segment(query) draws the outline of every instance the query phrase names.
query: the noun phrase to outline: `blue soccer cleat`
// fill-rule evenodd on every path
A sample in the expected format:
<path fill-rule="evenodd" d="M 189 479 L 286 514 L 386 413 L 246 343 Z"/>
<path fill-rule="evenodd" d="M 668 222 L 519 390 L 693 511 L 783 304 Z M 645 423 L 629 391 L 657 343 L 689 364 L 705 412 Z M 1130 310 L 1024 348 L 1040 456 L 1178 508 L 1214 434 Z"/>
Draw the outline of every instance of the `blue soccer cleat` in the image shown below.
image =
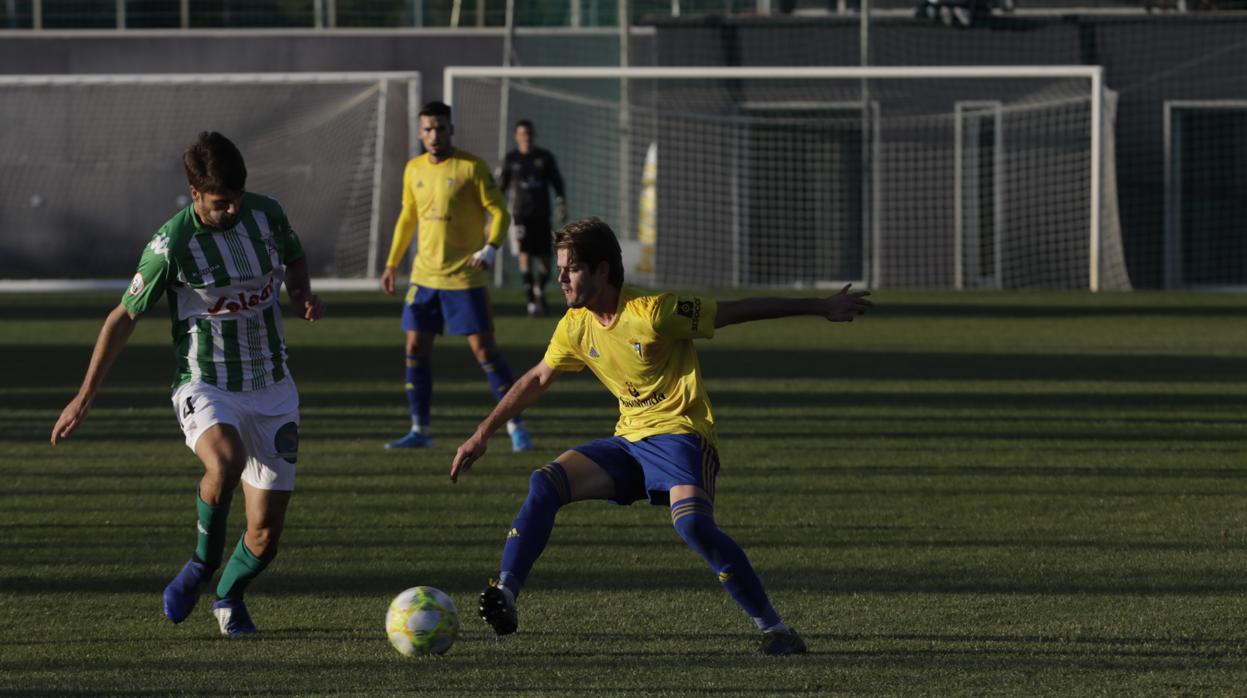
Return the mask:
<path fill-rule="evenodd" d="M 214 569 L 192 558 L 166 587 L 163 593 L 163 609 L 166 616 L 174 623 L 179 623 L 189 616 L 196 604 L 205 582 L 211 578 Z"/>
<path fill-rule="evenodd" d="M 524 452 L 533 450 L 534 447 L 530 436 L 523 425 L 517 425 L 510 434 L 513 452 Z"/>
<path fill-rule="evenodd" d="M 403 437 L 393 442 L 386 444 L 385 449 L 392 449 L 426 448 L 431 447 L 433 443 L 432 439 L 428 435 L 415 431 L 411 431 Z"/>
<path fill-rule="evenodd" d="M 249 616 L 245 603 L 242 599 L 226 599 L 216 600 L 212 605 L 212 613 L 218 621 L 222 635 L 229 637 L 235 637 L 243 635 L 256 633 L 257 629 Z"/>

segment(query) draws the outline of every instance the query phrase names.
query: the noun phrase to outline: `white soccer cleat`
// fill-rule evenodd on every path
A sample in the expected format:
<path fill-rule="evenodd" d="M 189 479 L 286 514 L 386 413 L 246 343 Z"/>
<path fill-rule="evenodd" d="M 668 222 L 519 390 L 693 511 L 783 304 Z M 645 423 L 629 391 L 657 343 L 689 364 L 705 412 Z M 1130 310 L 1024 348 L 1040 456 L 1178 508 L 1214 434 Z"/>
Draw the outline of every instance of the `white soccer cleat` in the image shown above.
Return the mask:
<path fill-rule="evenodd" d="M 242 599 L 220 599 L 212 604 L 212 612 L 218 621 L 222 635 L 230 637 L 256 633 L 257 629 L 251 619 L 245 604 Z"/>

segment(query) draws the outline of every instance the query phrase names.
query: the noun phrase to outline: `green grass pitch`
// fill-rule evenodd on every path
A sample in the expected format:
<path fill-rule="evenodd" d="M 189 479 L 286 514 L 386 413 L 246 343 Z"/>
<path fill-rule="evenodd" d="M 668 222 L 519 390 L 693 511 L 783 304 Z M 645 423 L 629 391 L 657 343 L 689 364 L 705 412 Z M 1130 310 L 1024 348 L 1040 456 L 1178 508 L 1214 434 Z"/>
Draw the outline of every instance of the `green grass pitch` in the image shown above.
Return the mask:
<path fill-rule="evenodd" d="M 754 630 L 656 507 L 582 503 L 566 508 L 521 600 L 521 633 L 500 643 L 475 615 L 475 595 L 495 570 L 506 528 L 526 493 L 528 473 L 570 446 L 611 432 L 617 407 L 589 374 L 563 377 L 528 416 L 538 450 L 512 455 L 504 435 L 457 487 L 446 477 L 453 451 L 491 406 L 487 385 L 461 338 L 442 338 L 435 355 L 434 450 L 388 453 L 380 447 L 403 432 L 407 421 L 396 301 L 374 294 L 327 294 L 329 316 L 315 325 L 288 320 L 291 363 L 304 401 L 300 477 L 278 561 L 252 586 L 248 601 L 262 634 L 236 642 L 220 639 L 204 602 L 186 622 L 174 627 L 160 614 L 160 590 L 193 550 L 196 458 L 182 445 L 166 390 L 172 361 L 164 310 L 143 321 L 81 430 L 55 449 L 47 444 L 50 428 L 82 377 L 98 328 L 117 295 L 0 295 L 0 695 L 190 695 L 689 696 L 1233 694 L 1247 683 L 1247 299 L 1239 295 L 880 292 L 876 311 L 856 323 L 832 325 L 808 318 L 733 327 L 698 345 L 722 440 L 717 519 L 747 550 L 781 613 L 810 643 L 807 657 L 753 657 Z M 443 658 L 404 659 L 387 645 L 382 624 L 389 599 L 414 584 L 439 587 L 459 602 L 463 627 L 457 645 Z M 524 319 L 520 299 L 509 291 L 495 298 L 500 343 L 517 374 L 539 359 L 555 321 Z M 242 507 L 235 504 L 229 544 L 240 531 Z"/>

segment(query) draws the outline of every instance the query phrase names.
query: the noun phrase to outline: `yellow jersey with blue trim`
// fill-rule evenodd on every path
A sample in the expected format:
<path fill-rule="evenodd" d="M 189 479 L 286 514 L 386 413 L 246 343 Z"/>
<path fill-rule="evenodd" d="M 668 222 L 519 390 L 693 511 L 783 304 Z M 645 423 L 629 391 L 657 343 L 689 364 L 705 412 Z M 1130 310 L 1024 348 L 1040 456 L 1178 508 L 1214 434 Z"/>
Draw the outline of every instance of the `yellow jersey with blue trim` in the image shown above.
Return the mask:
<path fill-rule="evenodd" d="M 426 153 L 409 161 L 404 171 L 402 209 L 394 230 L 387 266 L 397 267 L 402 261 L 414 236 L 417 248 L 411 274 L 411 283 L 432 288 L 451 290 L 484 287 L 487 283 L 487 272 L 467 266 L 471 257 L 488 242 L 500 247 L 510 223 L 503 196 L 484 161 L 468 152 L 456 149 L 449 157 L 435 164 Z M 486 213 L 490 218 L 488 236 L 485 231 Z"/>
<path fill-rule="evenodd" d="M 614 434 L 633 442 L 655 435 L 681 433 L 699 434 L 717 449 L 717 439 L 712 408 L 702 380 L 694 339 L 713 337 L 717 302 L 696 296 L 667 293 L 647 294 L 626 287 L 620 294 L 619 307 L 610 325 L 604 326 L 586 308 L 570 308 L 558 324 L 544 356 L 545 364 L 557 371 L 580 371 L 587 365 L 606 388 L 618 398 L 620 415 Z"/>

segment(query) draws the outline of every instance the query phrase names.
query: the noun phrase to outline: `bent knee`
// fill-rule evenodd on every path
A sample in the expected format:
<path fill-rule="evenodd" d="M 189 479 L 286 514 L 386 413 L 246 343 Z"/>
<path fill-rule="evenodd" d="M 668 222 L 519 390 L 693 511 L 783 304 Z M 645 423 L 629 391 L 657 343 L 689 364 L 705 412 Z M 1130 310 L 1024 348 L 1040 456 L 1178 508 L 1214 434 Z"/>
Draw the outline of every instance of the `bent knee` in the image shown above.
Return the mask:
<path fill-rule="evenodd" d="M 206 478 L 217 481 L 218 485 L 225 486 L 231 490 L 238 484 L 245 469 L 247 461 L 245 452 L 218 452 L 210 454 L 201 455 L 201 461 L 204 465 Z"/>
<path fill-rule="evenodd" d="M 540 468 L 533 471 L 530 477 L 530 496 L 560 506 L 570 502 L 570 485 L 566 474 L 561 465 L 551 462 Z"/>
<path fill-rule="evenodd" d="M 722 533 L 714 520 L 708 517 L 697 516 L 682 520 L 673 522 L 673 526 L 677 533 L 682 539 L 691 544 L 708 544 L 712 542 Z"/>
<path fill-rule="evenodd" d="M 279 529 L 269 528 L 248 529 L 246 536 L 246 545 L 256 556 L 265 559 L 270 559 L 276 555 L 280 533 Z"/>
<path fill-rule="evenodd" d="M 707 500 L 700 498 L 694 497 L 677 501 L 671 508 L 672 525 L 680 536 L 687 541 L 705 541 L 718 534 L 719 530 L 713 518 L 713 505 Z"/>

